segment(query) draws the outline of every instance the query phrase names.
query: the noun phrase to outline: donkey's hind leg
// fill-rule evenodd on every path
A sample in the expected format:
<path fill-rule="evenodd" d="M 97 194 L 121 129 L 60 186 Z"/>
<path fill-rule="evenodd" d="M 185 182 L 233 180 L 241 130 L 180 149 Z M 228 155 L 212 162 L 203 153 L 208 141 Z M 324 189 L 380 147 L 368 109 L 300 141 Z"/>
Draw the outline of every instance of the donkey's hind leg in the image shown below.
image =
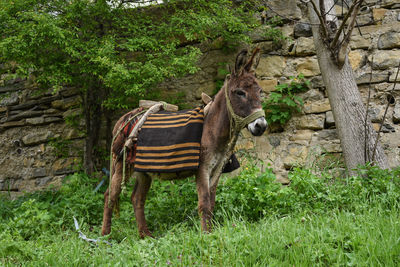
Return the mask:
<path fill-rule="evenodd" d="M 122 161 L 120 161 L 115 164 L 115 167 L 113 171 L 112 178 L 110 182 L 111 184 L 104 194 L 104 211 L 103 216 L 102 235 L 108 235 L 111 231 L 111 222 L 113 209 L 117 202 L 121 192 L 122 176 Z M 109 191 L 111 188 L 111 192 Z"/>
<path fill-rule="evenodd" d="M 147 174 L 140 172 L 135 173 L 136 180 L 133 192 L 132 193 L 131 199 L 135 214 L 139 234 L 141 238 L 148 236 L 152 237 L 151 233 L 148 229 L 145 218 L 144 209 L 147 194 L 150 188 L 152 180 Z"/>

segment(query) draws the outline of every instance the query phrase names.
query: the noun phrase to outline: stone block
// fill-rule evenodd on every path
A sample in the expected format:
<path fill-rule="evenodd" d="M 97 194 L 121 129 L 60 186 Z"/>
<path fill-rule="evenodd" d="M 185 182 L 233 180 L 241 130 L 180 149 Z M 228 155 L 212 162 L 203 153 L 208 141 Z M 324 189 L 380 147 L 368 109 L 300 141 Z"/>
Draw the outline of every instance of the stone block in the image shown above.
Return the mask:
<path fill-rule="evenodd" d="M 356 77 L 356 82 L 358 85 L 367 84 L 371 81 L 371 83 L 381 83 L 389 80 L 389 75 L 387 71 L 383 72 L 379 72 L 373 71 L 372 76 L 372 80 L 369 72 L 363 72 Z"/>
<path fill-rule="evenodd" d="M 15 105 L 19 103 L 19 100 L 18 93 L 14 92 L 9 95 L 9 96 L 2 98 L 0 98 L 0 106 L 6 106 Z"/>
<path fill-rule="evenodd" d="M 41 131 L 39 132 L 34 132 L 24 136 L 23 138 L 22 136 L 22 140 L 25 146 L 30 146 L 43 143 L 44 143 L 50 140 L 54 135 L 52 131 Z"/>
<path fill-rule="evenodd" d="M 299 130 L 289 137 L 290 142 L 291 141 L 295 141 L 302 140 L 310 141 L 314 132 L 315 131 L 307 130 Z"/>
<path fill-rule="evenodd" d="M 380 35 L 378 41 L 378 48 L 381 49 L 388 49 L 399 48 L 400 46 L 400 32 L 389 31 L 391 32 L 387 32 Z"/>
<path fill-rule="evenodd" d="M 2 124 L 0 124 L 0 129 L 4 129 L 17 127 L 21 127 L 26 125 L 25 121 L 9 121 L 11 122 L 6 122 Z"/>
<path fill-rule="evenodd" d="M 319 130 L 323 129 L 324 125 L 325 118 L 325 114 L 312 114 L 310 115 L 303 116 L 299 119 L 298 124 L 298 128 L 303 129 Z"/>
<path fill-rule="evenodd" d="M 357 22 L 359 26 L 364 26 L 373 24 L 374 22 L 373 18 L 372 13 L 369 13 L 365 14 L 357 15 Z"/>
<path fill-rule="evenodd" d="M 256 71 L 256 75 L 259 77 L 269 77 L 282 76 L 283 72 L 283 71 L 286 67 L 286 62 L 284 57 L 278 56 L 269 56 L 267 57 L 263 57 L 261 58 L 258 66 Z"/>
<path fill-rule="evenodd" d="M 315 76 L 311 78 L 311 87 L 314 88 L 321 88 L 325 87 L 323 80 L 321 76 Z"/>
<path fill-rule="evenodd" d="M 49 124 L 51 123 L 63 121 L 63 119 L 59 117 L 56 117 L 52 116 L 50 117 L 46 117 L 44 118 L 44 122 L 45 124 Z"/>
<path fill-rule="evenodd" d="M 273 51 L 280 49 L 282 46 L 282 44 L 271 41 L 266 41 L 258 44 L 259 48 L 260 48 L 260 52 L 263 54 L 267 54 Z"/>
<path fill-rule="evenodd" d="M 303 111 L 307 114 L 316 113 L 323 113 L 327 111 L 331 110 L 331 108 L 330 103 L 328 98 L 324 98 L 323 100 L 314 101 L 306 102 L 303 107 Z"/>
<path fill-rule="evenodd" d="M 42 117 L 37 117 L 35 118 L 30 118 L 26 119 L 26 123 L 30 125 L 39 125 L 44 123 L 44 118 Z"/>
<path fill-rule="evenodd" d="M 400 103 L 396 103 L 393 111 L 393 122 L 396 123 L 400 123 Z"/>
<path fill-rule="evenodd" d="M 239 140 L 235 146 L 235 151 L 242 150 L 249 150 L 254 148 L 254 143 L 250 140 Z"/>
<path fill-rule="evenodd" d="M 340 141 L 338 140 L 336 141 L 332 141 L 324 143 L 321 144 L 321 149 L 322 147 L 323 152 L 332 153 L 338 153 L 342 152 L 342 147 L 341 149 Z"/>
<path fill-rule="evenodd" d="M 388 133 L 395 132 L 395 128 L 391 125 L 387 123 L 385 123 L 382 125 L 381 132 L 384 133 Z M 374 130 L 378 132 L 381 126 L 381 123 L 373 123 L 372 125 L 374 129 Z"/>
<path fill-rule="evenodd" d="M 333 113 L 332 111 L 328 111 L 327 113 L 326 111 L 325 127 L 326 128 L 330 128 L 335 126 L 335 123 Z"/>
<path fill-rule="evenodd" d="M 389 68 L 396 67 L 397 67 L 399 63 L 400 54 L 400 50 L 381 50 L 373 53 L 373 69 L 377 70 L 385 70 Z M 372 59 L 372 56 L 369 56 L 368 59 L 371 63 Z"/>
<path fill-rule="evenodd" d="M 390 75 L 389 78 L 389 82 L 396 82 L 394 81 L 400 82 L 400 72 L 398 76 L 397 74 L 397 81 L 396 79 L 397 69 L 395 70 L 393 70 Z M 397 83 L 395 89 L 396 90 L 400 90 L 398 89 L 400 85 L 398 84 L 400 83 Z M 391 89 L 394 86 L 390 86 Z"/>
<path fill-rule="evenodd" d="M 275 148 L 279 146 L 281 142 L 280 143 L 280 138 L 277 136 L 268 136 L 269 143 Z"/>
<path fill-rule="evenodd" d="M 300 9 L 297 4 L 298 2 L 295 0 L 288 0 L 284 1 L 278 0 L 271 0 L 273 1 L 268 1 L 269 8 L 266 10 L 266 14 L 268 18 L 274 17 L 277 13 L 284 18 L 292 19 L 296 20 L 301 18 L 302 14 Z"/>
<path fill-rule="evenodd" d="M 289 52 L 290 55 L 301 56 L 306 56 L 315 55 L 315 48 L 313 39 L 311 38 L 310 38 L 301 37 L 296 40 Z"/>
<path fill-rule="evenodd" d="M 296 70 L 298 74 L 302 73 L 305 77 L 310 77 L 320 75 L 320 71 L 317 59 L 313 57 L 307 57 L 309 58 L 304 58 L 297 60 L 296 65 Z"/>
<path fill-rule="evenodd" d="M 308 102 L 313 101 L 317 101 L 322 100 L 324 99 L 324 95 L 320 90 L 316 89 L 311 89 L 306 92 L 302 94 L 301 95 L 304 101 Z"/>
<path fill-rule="evenodd" d="M 357 34 L 353 35 L 352 35 L 350 43 L 350 47 L 353 49 L 368 49 L 371 44 L 371 39 L 367 37 L 359 35 L 358 31 Z"/>
<path fill-rule="evenodd" d="M 283 151 L 283 162 L 285 169 L 289 169 L 297 165 L 302 165 L 305 163 L 308 153 L 308 147 L 304 145 L 295 143 L 290 143 L 285 151 Z"/>
<path fill-rule="evenodd" d="M 42 177 L 46 176 L 47 173 L 45 168 L 35 168 L 34 170 L 33 168 L 32 174 L 32 178 L 35 178 Z"/>
<path fill-rule="evenodd" d="M 398 0 L 383 0 L 381 4 L 383 7 L 388 8 L 395 9 L 400 8 L 400 1 Z M 369 0 L 372 1 L 374 0 Z"/>
<path fill-rule="evenodd" d="M 260 137 L 255 139 L 254 143 L 254 147 L 256 151 L 257 154 L 268 152 L 272 150 L 273 148 L 269 141 L 267 137 L 263 135 L 263 136 Z"/>
<path fill-rule="evenodd" d="M 78 96 L 73 96 L 71 97 L 65 98 L 63 99 L 55 100 L 51 103 L 52 107 L 57 109 L 66 110 L 71 107 L 78 106 L 81 102 L 81 98 Z"/>
<path fill-rule="evenodd" d="M 294 36 L 295 38 L 302 37 L 311 37 L 312 35 L 312 29 L 310 24 L 308 23 L 296 23 L 294 27 Z"/>
<path fill-rule="evenodd" d="M 42 187 L 47 185 L 52 179 L 52 177 L 45 177 L 43 178 L 39 178 L 35 180 L 35 185 L 38 187 Z"/>
<path fill-rule="evenodd" d="M 382 21 L 387 11 L 387 9 L 381 8 L 373 8 L 372 11 L 372 15 L 375 22 L 377 22 Z"/>
<path fill-rule="evenodd" d="M 352 50 L 354 51 L 350 51 L 349 56 L 348 54 L 349 61 L 351 65 L 353 70 L 355 70 L 362 67 L 365 64 L 366 60 L 365 52 L 361 50 Z"/>
<path fill-rule="evenodd" d="M 370 122 L 376 123 L 381 122 L 383 118 L 384 112 L 384 108 L 372 107 L 371 106 L 368 110 L 368 118 L 372 121 Z"/>
<path fill-rule="evenodd" d="M 78 160 L 75 158 L 61 158 L 54 162 L 52 166 L 52 170 L 54 174 L 58 174 L 69 173 L 73 170 L 73 166 L 76 164 L 74 163 Z"/>
<path fill-rule="evenodd" d="M 317 140 L 321 141 L 322 140 L 330 141 L 333 140 L 338 139 L 337 129 L 325 129 L 323 130 L 318 132 L 317 136 Z"/>
<path fill-rule="evenodd" d="M 264 92 L 268 93 L 275 90 L 275 86 L 278 84 L 278 80 L 276 79 L 270 79 L 266 80 L 259 80 L 258 82 Z"/>

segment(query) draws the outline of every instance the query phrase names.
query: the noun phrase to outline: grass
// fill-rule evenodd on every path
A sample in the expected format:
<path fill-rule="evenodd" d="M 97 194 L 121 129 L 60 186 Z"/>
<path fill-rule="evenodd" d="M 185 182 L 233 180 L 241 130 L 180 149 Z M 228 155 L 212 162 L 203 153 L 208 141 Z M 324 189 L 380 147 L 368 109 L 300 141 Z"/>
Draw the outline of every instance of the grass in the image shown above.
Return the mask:
<path fill-rule="evenodd" d="M 400 246 L 399 242 L 400 232 L 400 214 L 398 210 L 394 210 L 383 212 L 378 206 L 359 214 L 336 210 L 329 214 L 302 216 L 291 216 L 280 218 L 270 215 L 258 222 L 251 223 L 237 219 L 226 220 L 210 234 L 202 234 L 197 227 L 178 225 L 154 239 L 138 240 L 134 225 L 127 225 L 122 229 L 114 229 L 123 233 L 126 237 L 118 242 L 114 241 L 112 247 L 105 244 L 94 246 L 78 238 L 77 232 L 72 231 L 60 232 L 47 235 L 33 241 L 18 241 L 11 239 L 1 239 L 2 264 L 6 265 L 51 266 L 165 266 L 169 265 L 176 266 L 345 266 L 398 266 L 400 262 Z M 99 228 L 90 234 L 95 237 Z"/>
<path fill-rule="evenodd" d="M 155 183 L 146 209 L 150 226 L 156 238 L 139 239 L 132 209 L 126 195 L 122 197 L 121 218 L 113 218 L 113 227 L 111 235 L 103 239 L 111 241 L 112 246 L 102 243 L 95 245 L 80 239 L 73 226 L 72 216 L 77 216 L 83 232 L 90 238 L 99 238 L 102 211 L 101 194 L 91 192 L 95 185 L 91 179 L 83 175 L 75 175 L 58 191 L 41 192 L 13 201 L 0 199 L 0 265 L 9 266 L 170 266 L 400 266 L 400 191 L 398 171 L 383 171 L 373 167 L 366 167 L 360 170 L 360 176 L 347 179 L 334 179 L 327 173 L 316 174 L 308 170 L 297 169 L 291 174 L 292 186 L 281 187 L 274 183 L 271 172 L 260 173 L 254 166 L 249 166 L 236 179 L 224 179 L 219 190 L 214 231 L 207 235 L 199 230 L 199 220 L 196 214 L 196 202 L 195 185 L 187 180 L 174 183 Z M 254 209 L 248 207 L 250 202 Z"/>

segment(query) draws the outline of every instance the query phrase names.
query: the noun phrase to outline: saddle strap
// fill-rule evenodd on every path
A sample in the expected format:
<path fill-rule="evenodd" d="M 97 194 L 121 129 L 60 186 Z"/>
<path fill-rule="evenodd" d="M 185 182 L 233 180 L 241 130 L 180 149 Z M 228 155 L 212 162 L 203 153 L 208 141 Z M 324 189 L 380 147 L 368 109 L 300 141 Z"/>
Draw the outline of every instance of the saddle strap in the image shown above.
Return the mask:
<path fill-rule="evenodd" d="M 124 147 L 128 147 L 129 148 L 133 146 L 133 139 L 137 137 L 139 130 L 147 119 L 147 117 L 151 114 L 155 113 L 159 111 L 164 108 L 164 103 L 160 103 L 162 102 L 158 103 L 149 108 L 141 117 L 134 127 L 132 131 L 129 135 L 124 145 Z"/>

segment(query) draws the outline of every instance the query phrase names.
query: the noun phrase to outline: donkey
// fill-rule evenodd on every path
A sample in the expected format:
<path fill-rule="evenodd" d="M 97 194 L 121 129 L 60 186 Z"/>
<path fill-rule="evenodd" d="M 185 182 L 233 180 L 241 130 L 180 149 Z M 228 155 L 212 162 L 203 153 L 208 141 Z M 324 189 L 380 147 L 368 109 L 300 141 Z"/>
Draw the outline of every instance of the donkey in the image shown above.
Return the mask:
<path fill-rule="evenodd" d="M 201 226 L 203 231 L 207 232 L 211 231 L 211 221 L 215 202 L 216 188 L 223 168 L 232 154 L 236 142 L 241 129 L 247 126 L 252 135 L 259 136 L 263 134 L 267 127 L 267 123 L 261 105 L 261 89 L 256 80 L 254 73 L 253 66 L 256 62 L 255 57 L 259 49 L 255 50 L 247 61 L 247 50 L 243 50 L 237 55 L 234 69 L 226 78 L 223 87 L 216 95 L 209 107 L 207 114 L 205 115 L 201 140 L 199 168 L 195 171 L 185 171 L 178 173 L 157 173 L 135 172 L 133 175 L 136 179 L 131 198 L 140 237 L 152 236 L 147 226 L 144 211 L 146 196 L 150 188 L 152 179 L 170 180 L 183 178 L 194 175 L 196 176 L 196 184 L 198 195 L 198 211 L 201 218 Z M 110 187 L 111 191 L 107 190 L 104 195 L 104 209 L 102 231 L 102 235 L 108 235 L 111 230 L 111 219 L 113 207 L 117 205 L 119 195 L 121 191 L 123 162 L 118 157 L 118 153 L 122 148 L 124 141 L 122 135 L 117 137 L 112 148 L 113 162 L 114 167 Z M 127 113 L 115 125 L 113 134 L 116 135 L 122 124 L 126 119 Z"/>

